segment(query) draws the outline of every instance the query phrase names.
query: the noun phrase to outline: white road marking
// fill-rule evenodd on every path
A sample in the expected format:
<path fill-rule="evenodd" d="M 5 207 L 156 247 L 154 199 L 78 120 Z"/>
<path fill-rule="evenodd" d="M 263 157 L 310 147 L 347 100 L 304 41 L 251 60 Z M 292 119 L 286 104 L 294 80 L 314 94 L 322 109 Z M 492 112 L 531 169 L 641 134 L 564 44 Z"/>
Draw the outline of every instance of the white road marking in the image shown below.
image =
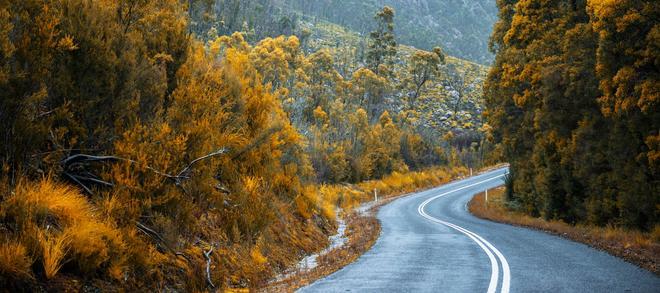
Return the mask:
<path fill-rule="evenodd" d="M 427 204 L 436 199 L 446 195 L 484 183 L 490 181 L 498 179 L 506 175 L 500 175 L 476 183 L 458 188 L 432 197 L 428 199 L 418 206 L 418 212 L 420 215 L 433 222 L 439 223 L 454 229 L 466 235 L 479 245 L 482 250 L 487 254 L 491 263 L 491 277 L 487 293 L 495 293 L 497 288 L 499 275 L 499 265 L 493 254 L 493 251 L 502 264 L 503 277 L 502 286 L 500 292 L 505 293 L 509 293 L 510 285 L 510 270 L 509 265 L 503 254 L 490 243 L 477 234 L 473 232 L 454 224 L 438 219 L 427 214 L 424 210 Z"/>

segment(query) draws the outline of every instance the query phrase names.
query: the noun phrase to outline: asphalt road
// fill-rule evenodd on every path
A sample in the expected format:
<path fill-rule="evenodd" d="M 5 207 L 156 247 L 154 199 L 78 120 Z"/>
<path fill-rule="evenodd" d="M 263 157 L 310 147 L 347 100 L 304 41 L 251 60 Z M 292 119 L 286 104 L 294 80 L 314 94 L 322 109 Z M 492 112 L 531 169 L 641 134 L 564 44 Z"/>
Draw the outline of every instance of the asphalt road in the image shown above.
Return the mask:
<path fill-rule="evenodd" d="M 476 218 L 467 211 L 466 204 L 474 194 L 503 184 L 503 175 L 507 169 L 501 169 L 401 198 L 381 208 L 378 215 L 382 225 L 382 232 L 375 245 L 355 262 L 329 276 L 301 289 L 300 292 L 660 292 L 660 278 L 620 259 L 578 243 L 537 231 L 492 222 Z"/>

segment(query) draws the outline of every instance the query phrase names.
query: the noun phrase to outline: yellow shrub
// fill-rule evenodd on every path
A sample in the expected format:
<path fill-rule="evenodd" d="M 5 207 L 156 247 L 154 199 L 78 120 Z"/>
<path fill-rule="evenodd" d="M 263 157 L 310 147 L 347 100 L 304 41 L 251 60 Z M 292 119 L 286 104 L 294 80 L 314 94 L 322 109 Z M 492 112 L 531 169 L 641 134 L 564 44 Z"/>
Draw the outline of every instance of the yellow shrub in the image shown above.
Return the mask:
<path fill-rule="evenodd" d="M 253 262 L 260 266 L 264 265 L 267 261 L 267 259 L 261 252 L 258 246 L 255 246 L 251 251 L 251 255 Z"/>
<path fill-rule="evenodd" d="M 301 195 L 295 198 L 295 202 L 298 213 L 306 219 L 307 219 L 311 218 L 312 214 L 312 208 L 305 196 Z"/>
<path fill-rule="evenodd" d="M 32 261 L 25 246 L 18 242 L 10 240 L 0 244 L 0 280 L 3 276 L 9 280 L 33 279 L 31 269 Z"/>
<path fill-rule="evenodd" d="M 119 232 L 106 224 L 92 220 L 79 223 L 66 229 L 66 233 L 70 236 L 70 244 L 71 256 L 78 265 L 81 271 L 86 272 L 91 272 L 112 261 L 111 256 L 116 255 L 115 259 L 117 263 L 113 267 L 115 275 L 122 275 L 117 271 L 121 265 L 121 261 L 119 257 L 125 250 L 125 244 Z"/>
<path fill-rule="evenodd" d="M 380 198 L 394 195 L 412 192 L 418 189 L 432 187 L 448 181 L 451 178 L 462 172 L 464 168 L 453 168 L 450 175 L 447 170 L 442 168 L 420 171 L 403 173 L 395 172 L 379 180 L 366 181 L 358 184 L 359 189 L 363 190 L 362 197 L 362 201 L 366 201 L 373 200 L 373 192 L 376 188 Z"/>
<path fill-rule="evenodd" d="M 341 192 L 340 188 L 334 187 L 335 186 L 321 185 L 318 190 L 318 194 L 320 195 L 321 205 L 321 211 L 325 217 L 325 218 L 330 219 L 334 219 L 336 216 L 335 209 L 338 205 L 338 200 L 340 196 Z"/>
<path fill-rule="evenodd" d="M 313 186 L 307 186 L 304 190 L 295 200 L 296 206 L 299 214 L 305 218 L 308 219 L 312 217 L 312 215 L 316 214 L 319 209 L 319 197 L 317 189 Z"/>

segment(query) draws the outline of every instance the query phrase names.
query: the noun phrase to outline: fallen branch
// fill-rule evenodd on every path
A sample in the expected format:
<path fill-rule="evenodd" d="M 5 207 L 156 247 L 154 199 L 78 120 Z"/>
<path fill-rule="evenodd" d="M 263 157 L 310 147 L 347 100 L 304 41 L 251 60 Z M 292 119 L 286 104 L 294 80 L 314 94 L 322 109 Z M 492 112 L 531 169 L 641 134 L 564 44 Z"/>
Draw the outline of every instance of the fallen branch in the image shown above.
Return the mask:
<path fill-rule="evenodd" d="M 75 164 L 79 164 L 87 162 L 93 162 L 116 161 L 123 161 L 128 162 L 132 164 L 139 164 L 137 161 L 125 158 L 114 156 L 98 156 L 83 154 L 77 154 L 68 157 L 62 160 L 61 164 L 67 169 L 68 169 Z M 159 175 L 167 177 L 171 179 L 175 179 L 178 177 L 158 170 L 150 166 L 146 166 L 147 169 Z"/>
<path fill-rule="evenodd" d="M 214 152 L 198 158 L 190 162 L 182 171 L 178 173 L 177 178 L 183 178 L 187 179 L 189 178 L 187 174 L 192 166 L 196 163 L 205 159 L 224 154 L 228 152 L 228 148 L 222 148 Z"/>
<path fill-rule="evenodd" d="M 102 185 L 104 185 L 110 187 L 114 187 L 114 184 L 101 180 L 96 178 L 83 176 L 75 175 L 71 175 L 73 176 L 80 180 L 89 181 Z"/>
<path fill-rule="evenodd" d="M 89 176 L 85 176 L 75 175 L 73 171 L 75 166 L 85 163 L 98 162 L 110 162 L 121 161 L 128 162 L 132 164 L 139 164 L 137 161 L 116 156 L 99 156 L 83 154 L 77 154 L 67 157 L 60 162 L 64 170 L 64 175 L 82 187 L 89 195 L 93 194 L 90 188 L 82 182 L 86 181 L 111 187 L 115 184 L 94 178 L 88 172 Z M 147 165 L 145 168 L 157 174 L 174 181 L 177 186 L 181 186 L 182 181 L 190 178 L 189 172 L 195 164 L 203 160 L 216 156 L 224 154 L 228 152 L 228 148 L 221 148 L 221 149 L 193 160 L 187 165 L 176 175 L 172 175 Z"/>
<path fill-rule="evenodd" d="M 204 252 L 204 257 L 205 257 L 207 262 L 206 265 L 206 275 L 207 281 L 209 284 L 211 288 L 215 288 L 215 286 L 212 281 L 211 278 L 210 270 L 211 260 L 210 256 L 213 251 L 213 246 L 206 252 Z"/>
<path fill-rule="evenodd" d="M 182 257 L 188 261 L 189 263 L 193 262 L 191 260 L 185 253 L 181 252 L 176 252 L 175 255 L 178 256 Z"/>
<path fill-rule="evenodd" d="M 62 173 L 67 177 L 69 178 L 83 188 L 85 192 L 86 192 L 91 195 L 93 194 L 93 193 L 89 187 L 88 187 L 80 181 L 74 176 L 66 172 Z"/>
<path fill-rule="evenodd" d="M 151 229 L 145 225 L 137 221 L 135 221 L 137 229 L 153 239 L 157 240 L 166 250 L 173 252 L 173 250 L 168 246 L 163 238 L 155 231 Z"/>

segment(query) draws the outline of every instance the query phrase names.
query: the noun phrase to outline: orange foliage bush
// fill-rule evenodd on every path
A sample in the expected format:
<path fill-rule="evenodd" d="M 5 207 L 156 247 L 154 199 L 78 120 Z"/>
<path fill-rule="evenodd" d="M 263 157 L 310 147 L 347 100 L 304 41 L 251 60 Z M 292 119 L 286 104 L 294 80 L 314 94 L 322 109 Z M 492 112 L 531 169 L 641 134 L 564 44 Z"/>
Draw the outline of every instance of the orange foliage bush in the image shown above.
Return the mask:
<path fill-rule="evenodd" d="M 374 189 L 378 193 L 379 199 L 384 199 L 395 196 L 416 191 L 422 189 L 437 186 L 455 178 L 468 174 L 468 170 L 463 167 L 455 168 L 436 168 L 413 172 L 414 171 L 403 173 L 395 172 L 379 180 L 374 180 L 362 182 L 354 185 L 320 185 L 317 192 L 321 202 L 322 212 L 328 216 L 335 214 L 334 207 L 340 207 L 346 209 L 350 209 L 362 203 L 374 200 Z"/>
<path fill-rule="evenodd" d="M 9 283 L 12 280 L 33 279 L 33 275 L 31 270 L 31 266 L 33 262 L 26 247 L 20 242 L 13 240 L 5 240 L 0 243 L 0 280 L 5 283 Z"/>

